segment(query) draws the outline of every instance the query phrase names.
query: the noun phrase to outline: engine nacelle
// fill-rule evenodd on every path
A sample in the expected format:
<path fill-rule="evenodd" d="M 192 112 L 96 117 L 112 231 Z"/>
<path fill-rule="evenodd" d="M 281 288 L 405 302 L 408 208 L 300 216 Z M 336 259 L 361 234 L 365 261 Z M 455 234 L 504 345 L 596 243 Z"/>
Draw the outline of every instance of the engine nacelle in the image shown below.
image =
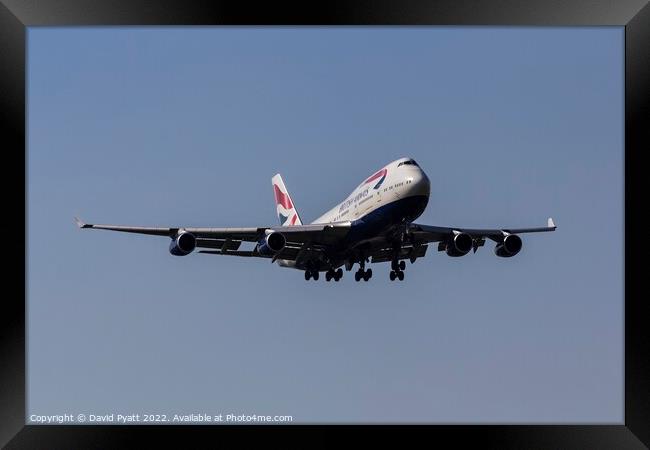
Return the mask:
<path fill-rule="evenodd" d="M 473 239 L 469 234 L 460 232 L 460 233 L 455 234 L 455 236 L 447 242 L 446 251 L 447 255 L 454 257 L 462 256 L 466 254 L 472 249 L 473 245 Z"/>
<path fill-rule="evenodd" d="M 278 232 L 272 232 L 264 237 L 257 245 L 257 250 L 259 254 L 267 256 L 272 256 L 279 252 L 285 247 L 286 243 L 286 239 L 282 233 Z"/>
<path fill-rule="evenodd" d="M 193 251 L 196 247 L 196 237 L 192 234 L 188 232 L 179 232 L 170 244 L 169 249 L 170 253 L 175 256 L 183 256 L 187 255 Z"/>
<path fill-rule="evenodd" d="M 512 234 L 507 234 L 504 238 L 502 242 L 496 245 L 494 251 L 497 256 L 502 257 L 511 257 L 516 255 L 521 250 L 522 246 L 522 241 L 520 237 Z"/>

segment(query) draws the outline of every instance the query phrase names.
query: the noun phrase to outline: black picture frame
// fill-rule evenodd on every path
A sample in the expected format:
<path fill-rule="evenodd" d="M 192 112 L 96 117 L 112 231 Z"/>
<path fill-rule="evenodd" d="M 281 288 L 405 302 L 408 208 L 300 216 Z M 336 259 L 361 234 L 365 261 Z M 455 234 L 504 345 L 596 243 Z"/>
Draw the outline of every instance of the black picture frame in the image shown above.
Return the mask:
<path fill-rule="evenodd" d="M 5 217 L 2 224 L 5 293 L 0 320 L 0 444 L 12 448 L 107 448 L 130 447 L 133 439 L 147 436 L 148 448 L 156 441 L 169 444 L 171 436 L 180 436 L 181 441 L 209 438 L 212 443 L 227 430 L 237 435 L 238 445 L 247 445 L 248 430 L 255 429 L 271 436 L 279 429 L 307 429 L 313 426 L 272 427 L 268 426 L 80 426 L 25 425 L 26 403 L 26 329 L 25 316 L 26 286 L 26 127 L 26 46 L 27 26 L 160 25 L 420 25 L 625 26 L 625 410 L 624 423 L 609 425 L 443 425 L 409 426 L 408 435 L 416 431 L 426 439 L 450 439 L 461 444 L 478 443 L 482 446 L 504 448 L 643 448 L 650 445 L 650 334 L 644 326 L 648 311 L 641 288 L 643 229 L 637 226 L 642 209 L 641 153 L 648 148 L 650 45 L 650 7 L 645 0 L 608 1 L 604 0 L 499 0 L 492 1 L 462 0 L 397 2 L 385 0 L 284 3 L 269 2 L 252 5 L 246 2 L 157 0 L 58 0 L 0 0 L 0 107 L 4 163 L 1 179 Z M 372 434 L 379 439 L 386 435 L 386 428 L 372 427 Z M 319 443 L 328 438 L 319 432 Z M 387 431 L 405 428 L 399 425 Z"/>

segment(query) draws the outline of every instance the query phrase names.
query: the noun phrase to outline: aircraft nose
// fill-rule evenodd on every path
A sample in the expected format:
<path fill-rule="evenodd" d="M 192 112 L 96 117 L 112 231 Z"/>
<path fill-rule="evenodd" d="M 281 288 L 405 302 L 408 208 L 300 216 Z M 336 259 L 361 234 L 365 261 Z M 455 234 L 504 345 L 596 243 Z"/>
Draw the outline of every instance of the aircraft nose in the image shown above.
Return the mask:
<path fill-rule="evenodd" d="M 407 180 L 410 181 L 410 188 L 409 190 L 411 195 L 422 195 L 429 196 L 430 192 L 430 181 L 426 174 L 422 171 L 418 169 L 417 173 L 412 173 L 407 176 Z"/>

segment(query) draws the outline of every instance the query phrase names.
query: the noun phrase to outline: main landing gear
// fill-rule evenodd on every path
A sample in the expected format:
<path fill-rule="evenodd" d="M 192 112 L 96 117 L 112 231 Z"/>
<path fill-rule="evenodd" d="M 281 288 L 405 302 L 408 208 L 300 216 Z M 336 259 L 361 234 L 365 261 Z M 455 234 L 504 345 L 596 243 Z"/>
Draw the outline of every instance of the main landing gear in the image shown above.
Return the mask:
<path fill-rule="evenodd" d="M 372 269 L 365 269 L 360 268 L 356 273 L 355 271 L 355 281 L 359 282 L 362 279 L 367 282 L 372 276 Z"/>
<path fill-rule="evenodd" d="M 332 280 L 339 281 L 343 275 L 343 271 L 340 267 L 338 270 L 329 269 L 325 274 L 325 278 L 328 282 Z M 319 273 L 317 270 L 307 269 L 304 273 L 305 280 L 309 280 L 312 279 L 316 281 L 319 279 Z"/>
<path fill-rule="evenodd" d="M 333 279 L 337 282 L 341 279 L 343 274 L 343 270 L 340 268 L 336 270 L 331 269 L 326 272 L 326 281 L 330 281 Z"/>
<path fill-rule="evenodd" d="M 312 279 L 316 281 L 319 279 L 319 272 L 315 270 L 311 270 L 307 269 L 309 270 L 305 270 L 305 280 L 310 280 L 310 278 L 314 278 Z"/>
<path fill-rule="evenodd" d="M 406 266 L 405 261 L 401 261 L 393 260 L 391 263 L 391 269 L 389 276 L 391 281 L 394 281 L 397 277 L 401 282 L 404 278 L 404 271 Z"/>

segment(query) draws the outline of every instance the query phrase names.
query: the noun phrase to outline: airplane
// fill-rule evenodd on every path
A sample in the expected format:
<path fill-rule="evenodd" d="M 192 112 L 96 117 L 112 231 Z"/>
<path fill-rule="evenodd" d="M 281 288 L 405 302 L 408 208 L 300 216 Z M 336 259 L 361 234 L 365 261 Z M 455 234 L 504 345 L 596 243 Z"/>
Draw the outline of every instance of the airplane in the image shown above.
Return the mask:
<path fill-rule="evenodd" d="M 388 164 L 361 182 L 347 198 L 309 224 L 304 224 L 280 174 L 273 175 L 272 180 L 277 215 L 281 226 L 269 226 L 242 228 L 150 227 L 87 224 L 75 217 L 76 226 L 83 229 L 98 229 L 150 235 L 168 236 L 171 240 L 169 250 L 172 255 L 184 257 L 200 247 L 199 253 L 218 255 L 265 258 L 278 265 L 303 271 L 305 280 L 319 280 L 319 272 L 325 272 L 326 281 L 339 281 L 343 275 L 342 267 L 349 271 L 358 263 L 354 281 L 368 281 L 372 276 L 372 268 L 366 268 L 366 263 L 391 262 L 390 280 L 403 280 L 407 259 L 412 263 L 426 255 L 429 244 L 436 243 L 438 252 L 444 251 L 449 257 L 461 257 L 483 246 L 487 238 L 496 243 L 494 253 L 500 257 L 512 257 L 520 252 L 523 243 L 518 234 L 554 231 L 556 227 L 552 218 L 548 218 L 546 227 L 483 229 L 433 226 L 413 223 L 426 209 L 430 194 L 430 180 L 414 159 L 403 157 Z M 243 242 L 255 244 L 251 250 L 239 249 Z"/>

